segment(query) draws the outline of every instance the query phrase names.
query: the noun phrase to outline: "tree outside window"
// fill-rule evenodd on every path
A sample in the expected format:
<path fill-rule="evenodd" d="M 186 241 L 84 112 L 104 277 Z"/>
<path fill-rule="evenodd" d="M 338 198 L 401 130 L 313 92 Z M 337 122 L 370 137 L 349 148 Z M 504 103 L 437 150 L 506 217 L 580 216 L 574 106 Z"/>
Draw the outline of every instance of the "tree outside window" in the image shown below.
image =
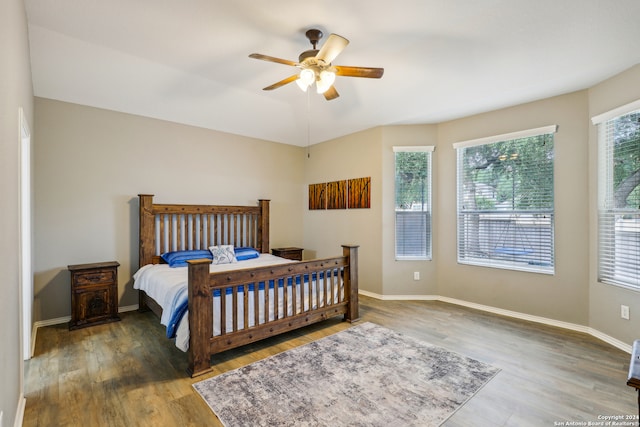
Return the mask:
<path fill-rule="evenodd" d="M 434 147 L 413 147 L 394 147 L 395 155 L 395 247 L 396 259 L 407 260 L 414 259 L 431 260 L 431 152 Z"/>
<path fill-rule="evenodd" d="M 599 159 L 599 244 L 599 281 L 633 288 L 640 289 L 640 111 L 633 111 L 613 118 L 599 125 L 600 134 L 599 139 L 600 148 Z"/>
<path fill-rule="evenodd" d="M 550 273 L 554 268 L 554 140 L 552 132 L 523 137 L 458 146 L 458 262 L 469 264 Z"/>

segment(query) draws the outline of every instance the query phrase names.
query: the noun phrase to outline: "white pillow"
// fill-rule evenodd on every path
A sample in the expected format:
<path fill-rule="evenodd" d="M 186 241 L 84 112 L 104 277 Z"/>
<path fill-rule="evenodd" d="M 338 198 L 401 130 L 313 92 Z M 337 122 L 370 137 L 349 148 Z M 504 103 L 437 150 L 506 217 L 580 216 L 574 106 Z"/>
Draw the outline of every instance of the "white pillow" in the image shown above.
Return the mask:
<path fill-rule="evenodd" d="M 222 245 L 218 246 L 214 246 L 208 247 L 213 256 L 212 264 L 222 264 L 233 263 L 237 262 L 235 254 L 233 245 Z"/>

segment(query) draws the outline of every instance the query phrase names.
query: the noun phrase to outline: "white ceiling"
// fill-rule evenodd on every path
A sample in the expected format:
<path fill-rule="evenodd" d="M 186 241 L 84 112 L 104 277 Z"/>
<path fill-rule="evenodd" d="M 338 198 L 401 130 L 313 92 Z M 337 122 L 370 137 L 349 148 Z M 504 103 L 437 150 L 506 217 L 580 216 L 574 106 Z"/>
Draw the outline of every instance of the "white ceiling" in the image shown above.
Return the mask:
<path fill-rule="evenodd" d="M 380 125 L 434 123 L 587 88 L 640 62 L 640 1 L 636 0 L 374 0 L 323 0 L 312 2 L 280 0 L 25 0 L 28 19 L 34 91 L 36 96 L 93 106 L 300 146 L 312 144 Z M 335 85 L 341 96 L 329 102 L 315 92 L 307 96 L 294 83 L 270 92 L 261 89 L 296 72 L 297 68 L 248 58 L 254 52 L 296 61 L 300 52 L 312 48 L 304 34 L 308 28 L 318 28 L 326 34 L 337 33 L 351 40 L 334 64 L 385 68 L 383 79 L 337 77 Z"/>

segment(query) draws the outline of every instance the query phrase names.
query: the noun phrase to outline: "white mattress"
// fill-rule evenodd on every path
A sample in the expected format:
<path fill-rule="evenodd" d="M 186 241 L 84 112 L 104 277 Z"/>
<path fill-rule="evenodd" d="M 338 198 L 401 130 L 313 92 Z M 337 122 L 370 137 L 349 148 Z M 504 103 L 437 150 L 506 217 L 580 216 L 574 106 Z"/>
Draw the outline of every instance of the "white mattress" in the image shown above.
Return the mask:
<path fill-rule="evenodd" d="M 166 326 L 170 325 L 172 330 L 175 322 L 175 344 L 180 350 L 187 351 L 189 344 L 189 332 L 188 311 L 179 320 L 175 309 L 186 302 L 188 267 L 171 268 L 166 264 L 144 265 L 134 275 L 134 288 L 143 290 L 159 304 L 164 311 L 160 323 Z M 266 319 L 273 320 L 277 309 L 278 317 L 283 317 L 285 309 L 283 305 L 285 288 L 283 286 L 273 287 L 268 287 L 270 306 L 265 310 L 264 303 L 264 286 L 259 291 L 258 323 L 263 324 Z M 315 281 L 301 285 L 296 284 L 297 299 L 296 303 L 297 313 L 310 309 L 308 294 L 312 293 L 311 303 L 313 308 L 324 306 L 324 295 L 323 282 L 321 279 L 319 293 Z M 259 258 L 237 262 L 232 264 L 210 265 L 210 272 L 225 271 L 297 262 L 267 254 L 261 254 Z M 228 331 L 232 330 L 233 323 L 232 312 L 233 298 L 231 294 L 225 294 L 226 311 L 225 328 Z M 244 328 L 244 292 L 240 291 L 238 295 L 238 302 L 236 310 L 238 329 Z M 219 295 L 214 298 L 214 323 L 213 328 L 215 337 L 221 333 L 221 320 L 215 313 L 220 313 L 221 302 Z M 251 294 L 248 302 L 248 327 L 253 326 L 255 321 L 254 312 L 254 298 Z M 287 286 L 288 299 L 287 315 L 293 315 L 292 286 Z M 342 279 L 340 277 L 340 286 L 334 286 L 332 298 L 335 304 L 338 300 L 338 294 L 343 295 Z M 278 289 L 278 307 L 274 307 L 274 289 Z M 303 291 L 305 296 L 303 302 L 302 298 Z M 250 288 L 249 293 L 255 292 Z"/>

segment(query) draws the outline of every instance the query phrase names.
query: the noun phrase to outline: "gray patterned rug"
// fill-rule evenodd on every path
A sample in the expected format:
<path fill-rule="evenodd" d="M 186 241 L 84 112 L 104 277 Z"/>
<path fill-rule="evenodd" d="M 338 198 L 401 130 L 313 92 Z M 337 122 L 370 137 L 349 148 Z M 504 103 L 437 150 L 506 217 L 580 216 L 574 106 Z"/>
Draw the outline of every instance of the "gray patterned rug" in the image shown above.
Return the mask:
<path fill-rule="evenodd" d="M 478 361 L 414 339 L 371 323 L 364 323 L 357 326 L 294 349 L 270 357 L 241 368 L 204 380 L 193 385 L 220 420 L 226 427 L 276 426 L 438 426 L 449 417 L 500 370 Z"/>

